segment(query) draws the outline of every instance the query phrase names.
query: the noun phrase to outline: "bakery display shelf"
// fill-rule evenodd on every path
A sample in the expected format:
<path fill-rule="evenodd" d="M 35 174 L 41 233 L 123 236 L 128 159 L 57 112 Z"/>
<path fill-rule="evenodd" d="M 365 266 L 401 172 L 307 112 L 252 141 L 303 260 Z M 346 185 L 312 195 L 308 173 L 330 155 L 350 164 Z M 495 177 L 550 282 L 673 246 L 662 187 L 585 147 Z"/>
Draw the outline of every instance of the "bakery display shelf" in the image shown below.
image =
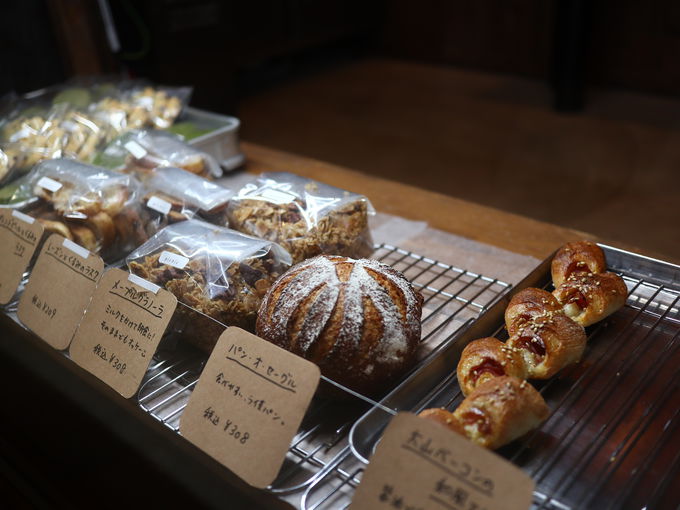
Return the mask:
<path fill-rule="evenodd" d="M 464 328 L 502 297 L 512 287 L 507 283 L 433 260 L 393 246 L 383 244 L 376 247 L 373 257 L 401 271 L 424 296 L 421 345 L 419 349 L 419 363 L 402 379 L 406 380 L 437 359 L 442 348 L 451 343 Z M 351 455 L 348 438 L 352 425 L 372 407 L 384 405 L 341 386 L 339 390 L 347 394 L 344 398 L 323 397 L 323 392 L 314 399 L 290 447 L 282 470 L 268 491 L 281 495 L 299 492 L 331 473 L 343 473 L 338 464 Z M 140 407 L 171 430 L 178 432 L 180 417 L 202 370 L 207 357 L 194 351 L 184 351 L 180 342 L 174 345 L 171 339 L 163 343 L 146 375 L 137 396 Z M 337 384 L 323 378 L 328 384 Z"/>
<path fill-rule="evenodd" d="M 551 414 L 541 427 L 496 452 L 528 473 L 536 482 L 533 505 L 535 509 L 675 508 L 680 474 L 680 350 L 680 267 L 602 245 L 610 268 L 624 277 L 629 293 L 626 306 L 604 321 L 588 328 L 588 346 L 581 362 L 566 368 L 548 381 L 533 381 L 550 407 Z M 442 349 L 436 361 L 427 364 L 355 423 L 350 433 L 350 449 L 336 465 L 307 487 L 302 500 L 304 509 L 346 508 L 380 437 L 395 410 L 416 412 L 432 407 L 456 408 L 463 399 L 456 379 L 455 368 L 463 347 L 473 339 L 488 336 L 507 339 L 503 315 L 511 294 L 530 286 L 551 290 L 549 258 L 463 332 L 457 342 Z"/>

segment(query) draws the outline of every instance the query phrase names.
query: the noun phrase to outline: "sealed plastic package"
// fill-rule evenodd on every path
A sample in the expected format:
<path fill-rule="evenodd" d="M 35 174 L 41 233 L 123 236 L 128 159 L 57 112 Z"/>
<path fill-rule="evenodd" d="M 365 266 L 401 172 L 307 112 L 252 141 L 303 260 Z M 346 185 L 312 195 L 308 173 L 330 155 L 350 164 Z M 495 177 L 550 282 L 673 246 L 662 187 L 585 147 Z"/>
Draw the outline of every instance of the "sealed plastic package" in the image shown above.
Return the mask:
<path fill-rule="evenodd" d="M 152 128 L 163 129 L 170 127 L 181 113 L 191 94 L 191 89 L 187 87 L 172 88 L 164 87 L 154 87 L 133 82 L 117 84 L 115 93 L 108 94 L 98 101 L 91 104 L 88 109 L 98 122 L 106 124 L 118 134 L 134 129 Z"/>
<path fill-rule="evenodd" d="M 98 125 L 91 116 L 75 109 L 64 103 L 60 103 L 53 106 L 43 113 L 37 113 L 33 115 L 20 116 L 5 123 L 2 129 L 2 141 L 5 152 L 14 155 L 14 163 L 12 169 L 24 173 L 43 160 L 65 157 L 90 162 L 109 137 L 109 132 L 105 126 Z"/>
<path fill-rule="evenodd" d="M 234 192 L 215 183 L 179 168 L 170 167 L 151 173 L 144 183 L 145 193 L 143 201 L 145 205 L 156 213 L 152 221 L 157 222 L 159 229 L 173 223 L 190 219 L 199 216 L 211 223 L 225 225 L 227 221 L 226 212 L 229 199 L 233 196 Z"/>
<path fill-rule="evenodd" d="M 13 96 L 2 109 L 0 121 L 0 148 L 7 157 L 7 162 L 0 156 L 0 184 L 7 183 L 27 172 L 40 161 L 57 158 L 70 158 L 85 162 L 92 162 L 99 151 L 114 138 L 131 129 L 155 128 L 165 129 L 171 126 L 188 101 L 192 89 L 185 87 L 176 88 L 154 87 L 138 81 L 115 81 L 86 83 L 85 79 L 69 84 L 53 86 L 21 97 Z"/>
<path fill-rule="evenodd" d="M 0 183 L 4 182 L 5 178 L 9 175 L 15 164 L 15 160 L 16 156 L 10 153 L 10 154 L 4 151 L 0 147 Z"/>
<path fill-rule="evenodd" d="M 186 337 L 201 349 L 208 351 L 212 349 L 225 326 L 237 326 L 253 332 L 261 300 L 271 285 L 292 264 L 289 254 L 275 243 L 247 236 L 235 231 L 198 220 L 191 220 L 167 226 L 128 256 L 127 263 L 131 272 L 172 292 L 180 302 L 214 320 L 192 314 L 182 306 L 178 307 L 178 313 L 186 313 L 185 329 Z"/>
<path fill-rule="evenodd" d="M 43 224 L 46 231 L 58 233 L 91 251 L 99 254 L 108 262 L 116 261 L 144 242 L 149 234 L 145 229 L 147 221 L 139 204 L 141 185 L 134 177 L 67 159 L 55 159 L 41 162 L 27 175 L 21 185 L 34 197 L 24 210 Z"/>
<path fill-rule="evenodd" d="M 162 131 L 148 130 L 133 130 L 126 133 L 109 144 L 97 158 L 97 164 L 120 171 L 136 173 L 140 178 L 145 179 L 150 172 L 158 168 L 173 167 L 181 168 L 194 174 L 208 178 L 214 178 L 222 176 L 222 170 L 218 162 L 207 153 L 200 151 L 185 143 L 175 135 Z"/>
<path fill-rule="evenodd" d="M 289 173 L 264 173 L 253 182 L 244 186 L 230 202 L 228 213 L 230 227 L 244 233 L 279 243 L 290 252 L 295 263 L 320 254 L 339 255 L 355 258 L 369 257 L 373 251 L 373 243 L 368 224 L 368 216 L 374 214 L 374 209 L 366 197 Z"/>

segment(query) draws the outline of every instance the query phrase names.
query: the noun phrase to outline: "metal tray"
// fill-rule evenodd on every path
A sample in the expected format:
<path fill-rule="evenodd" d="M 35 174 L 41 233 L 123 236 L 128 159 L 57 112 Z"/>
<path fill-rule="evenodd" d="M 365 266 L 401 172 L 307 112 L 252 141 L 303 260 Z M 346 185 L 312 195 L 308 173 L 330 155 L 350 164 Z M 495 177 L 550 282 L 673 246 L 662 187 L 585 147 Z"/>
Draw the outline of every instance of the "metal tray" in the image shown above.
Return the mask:
<path fill-rule="evenodd" d="M 422 320 L 422 333 L 418 366 L 427 366 L 439 357 L 439 351 L 451 342 L 457 332 L 471 322 L 511 288 L 507 283 L 433 260 L 393 246 L 383 244 L 377 247 L 372 257 L 388 264 L 402 272 L 418 288 L 425 298 Z M 338 391 L 347 393 L 345 399 L 329 398 L 323 395 L 317 395 L 310 406 L 299 430 L 290 446 L 283 468 L 268 491 L 281 497 L 292 495 L 290 500 L 297 506 L 304 489 L 334 469 L 339 461 L 349 456 L 348 433 L 353 423 L 374 405 L 381 405 L 370 398 L 340 386 Z M 178 343 L 176 347 L 169 345 L 168 349 L 160 348 L 138 392 L 137 401 L 144 411 L 174 432 L 178 432 L 180 417 L 203 369 L 206 356 L 200 353 L 192 353 Z M 323 377 L 327 383 L 338 385 Z"/>
<path fill-rule="evenodd" d="M 587 329 L 588 346 L 581 363 L 566 368 L 550 380 L 535 383 L 551 409 L 551 416 L 541 427 L 497 452 L 523 469 L 535 480 L 534 508 L 576 509 L 587 508 L 676 508 L 680 478 L 680 369 L 680 267 L 602 245 L 610 268 L 623 276 L 629 291 L 626 305 L 606 320 Z M 308 489 L 304 499 L 306 508 L 345 507 L 363 471 L 362 463 L 368 463 L 386 425 L 397 410 L 417 412 L 430 407 L 456 408 L 463 398 L 456 379 L 455 368 L 465 345 L 477 337 L 492 336 L 506 340 L 503 313 L 512 295 L 521 289 L 532 286 L 550 289 L 550 257 L 443 349 L 435 359 L 423 366 L 406 381 L 356 422 L 350 432 L 350 448 L 353 454 L 343 458 L 334 471 Z"/>
<path fill-rule="evenodd" d="M 232 117 L 202 110 L 189 106 L 183 111 L 181 122 L 190 122 L 200 129 L 210 129 L 209 133 L 190 139 L 188 144 L 213 156 L 225 170 L 233 170 L 241 166 L 245 161 L 245 157 L 240 149 L 238 136 L 240 125 L 239 119 Z"/>

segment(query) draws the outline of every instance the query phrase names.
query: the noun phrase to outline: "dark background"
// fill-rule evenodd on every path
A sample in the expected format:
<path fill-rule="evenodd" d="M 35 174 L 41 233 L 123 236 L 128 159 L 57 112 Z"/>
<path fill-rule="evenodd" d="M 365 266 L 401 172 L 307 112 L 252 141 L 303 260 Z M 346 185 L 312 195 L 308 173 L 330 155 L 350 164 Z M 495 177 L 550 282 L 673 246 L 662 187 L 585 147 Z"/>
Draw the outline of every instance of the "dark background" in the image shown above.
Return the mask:
<path fill-rule="evenodd" d="M 344 61 L 369 56 L 381 56 L 482 71 L 523 76 L 545 81 L 566 95 L 561 109 L 580 109 L 588 86 L 613 87 L 677 97 L 680 90 L 680 68 L 677 64 L 680 47 L 680 4 L 671 0 L 636 1 L 632 0 L 527 0 L 427 1 L 293 0 L 228 1 L 204 0 L 109 0 L 122 48 L 114 54 L 108 46 L 97 2 L 82 0 L 26 0 L 19 2 L 3 2 L 0 12 L 0 60 L 3 70 L 0 83 L 0 93 L 30 91 L 79 74 L 120 73 L 146 77 L 165 84 L 193 84 L 195 105 L 227 113 L 236 113 L 240 99 L 263 89 Z"/>

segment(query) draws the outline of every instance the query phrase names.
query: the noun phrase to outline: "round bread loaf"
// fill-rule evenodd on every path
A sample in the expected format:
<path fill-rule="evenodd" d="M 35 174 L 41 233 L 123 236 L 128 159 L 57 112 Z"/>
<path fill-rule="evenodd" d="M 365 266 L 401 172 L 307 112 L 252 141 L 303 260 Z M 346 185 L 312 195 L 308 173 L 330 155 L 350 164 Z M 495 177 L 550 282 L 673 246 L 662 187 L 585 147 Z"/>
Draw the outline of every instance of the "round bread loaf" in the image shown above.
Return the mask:
<path fill-rule="evenodd" d="M 376 394 L 401 375 L 414 361 L 421 331 L 420 320 L 423 297 L 401 273 L 387 265 L 374 260 L 364 259 L 357 260 L 339 256 L 318 256 L 294 266 L 281 276 L 266 293 L 259 310 L 256 327 L 259 336 L 317 364 L 323 375 L 358 392 Z"/>

